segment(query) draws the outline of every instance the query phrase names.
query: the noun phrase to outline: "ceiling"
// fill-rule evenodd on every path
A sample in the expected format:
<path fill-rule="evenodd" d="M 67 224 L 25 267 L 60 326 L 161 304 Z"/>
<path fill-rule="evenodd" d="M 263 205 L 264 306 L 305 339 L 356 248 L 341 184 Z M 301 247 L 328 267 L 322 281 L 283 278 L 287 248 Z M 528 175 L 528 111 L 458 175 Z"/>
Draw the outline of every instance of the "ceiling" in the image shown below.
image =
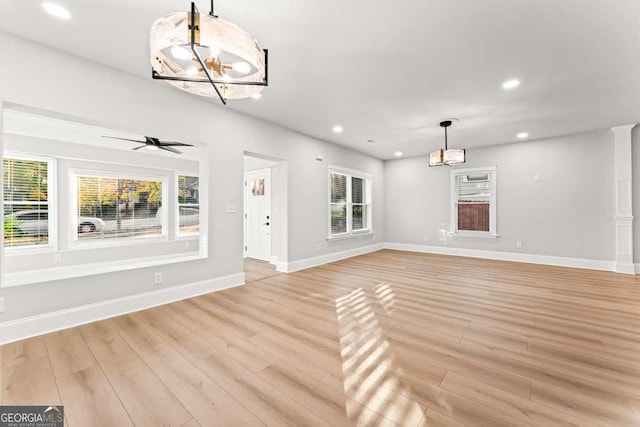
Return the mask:
<path fill-rule="evenodd" d="M 453 117 L 460 119 L 449 131 L 449 146 L 464 148 L 515 142 L 517 133 L 525 131 L 534 139 L 580 132 L 640 121 L 640 0 L 408 0 L 401 2 L 352 0 L 347 2 L 276 0 L 265 1 L 217 0 L 216 13 L 248 30 L 270 53 L 270 84 L 260 100 L 229 101 L 229 108 L 323 139 L 345 145 L 386 160 L 399 150 L 406 156 L 421 155 L 441 147 L 444 134 L 437 124 L 441 119 Z M 74 15 L 70 21 L 62 21 L 43 13 L 40 0 L 7 0 L 0 2 L 0 29 L 150 80 L 148 30 L 156 17 L 189 8 L 188 0 L 58 0 Z M 522 86 L 509 92 L 501 89 L 502 81 L 518 77 Z M 337 135 L 330 130 L 339 123 L 345 131 Z M 208 10 L 208 1 L 198 0 L 201 11 Z"/>

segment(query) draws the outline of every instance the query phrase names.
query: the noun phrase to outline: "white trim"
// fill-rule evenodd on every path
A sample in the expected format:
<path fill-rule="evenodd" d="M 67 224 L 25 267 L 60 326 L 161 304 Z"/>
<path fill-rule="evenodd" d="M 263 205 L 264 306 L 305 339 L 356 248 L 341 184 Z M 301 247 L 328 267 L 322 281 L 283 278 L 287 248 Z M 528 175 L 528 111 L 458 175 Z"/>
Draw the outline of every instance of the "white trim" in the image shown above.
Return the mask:
<path fill-rule="evenodd" d="M 327 222 L 328 232 L 327 241 L 336 240 L 341 240 L 346 238 L 355 237 L 362 234 L 373 234 L 373 175 L 363 172 L 338 166 L 328 165 L 327 183 L 328 205 L 328 215 Z M 331 184 L 331 175 L 335 173 L 347 177 L 346 188 L 346 232 L 342 233 L 332 234 L 332 205 L 338 203 L 332 203 Z M 352 177 L 364 180 L 365 186 L 364 203 L 358 205 L 364 206 L 366 221 L 366 229 L 353 230 L 352 217 L 353 208 L 352 195 Z"/>
<path fill-rule="evenodd" d="M 287 263 L 283 262 L 278 264 L 276 270 L 280 272 L 290 273 L 321 265 L 373 252 L 383 249 L 384 247 L 384 243 L 378 243 L 361 247 L 333 253 L 305 259 L 293 261 Z"/>
<path fill-rule="evenodd" d="M 632 153 L 632 130 L 637 124 L 631 124 L 610 128 L 615 135 L 614 140 L 615 204 L 616 214 L 615 218 L 616 234 L 616 271 L 625 274 L 635 274 L 634 258 L 633 185 L 632 174 L 633 170 Z"/>
<path fill-rule="evenodd" d="M 136 269 L 199 260 L 203 259 L 199 252 L 184 252 L 152 257 L 148 257 L 125 260 L 116 260 L 107 262 L 86 264 L 78 264 L 74 265 L 10 273 L 6 273 L 3 288 L 38 283 L 48 282 L 67 279 Z"/>
<path fill-rule="evenodd" d="M 158 306 L 185 299 L 238 286 L 243 285 L 245 280 L 244 273 L 239 273 L 184 285 L 162 289 L 85 305 L 0 323 L 0 345 L 88 323 Z"/>
<path fill-rule="evenodd" d="M 573 268 L 590 269 L 608 271 L 615 271 L 615 261 L 596 260 L 542 255 L 483 250 L 459 248 L 444 246 L 433 246 L 412 244 L 394 243 L 387 242 L 383 245 L 385 249 L 425 253 L 448 255 L 497 260 L 567 267 Z"/>
<path fill-rule="evenodd" d="M 352 239 L 367 236 L 372 236 L 376 233 L 370 230 L 359 230 L 349 233 L 343 233 L 331 235 L 326 237 L 326 241 L 335 241 Z"/>
<path fill-rule="evenodd" d="M 488 167 L 481 167 L 462 169 L 452 169 L 450 172 L 450 220 L 451 228 L 455 234 L 462 237 L 494 238 L 499 237 L 497 230 L 497 166 L 490 166 Z M 488 232 L 479 232 L 464 230 L 458 230 L 457 217 L 457 208 L 458 202 L 456 181 L 456 177 L 460 175 L 479 173 L 486 173 L 491 176 L 490 181 L 490 223 Z"/>
<path fill-rule="evenodd" d="M 57 250 L 59 248 L 58 229 L 58 200 L 59 196 L 58 191 L 58 165 L 57 158 L 50 156 L 33 154 L 10 150 L 2 152 L 1 156 L 2 160 L 7 159 L 21 160 L 43 162 L 47 164 L 47 198 L 46 205 L 48 222 L 47 237 L 48 243 L 43 245 L 29 245 L 13 247 L 4 247 L 7 251 L 7 255 L 14 255 L 33 253 L 39 253 Z M 46 203 L 36 202 L 5 201 L 4 205 L 10 205 L 14 204 L 21 205 L 43 205 Z M 3 207 L 3 219 L 4 217 L 4 206 Z"/>
<path fill-rule="evenodd" d="M 197 207 L 199 213 L 200 209 L 200 179 L 198 173 L 189 172 L 189 173 L 177 170 L 174 172 L 174 202 L 175 200 L 174 209 L 174 227 L 172 231 L 176 240 L 188 237 L 199 236 L 200 232 L 180 233 L 180 207 Z M 193 204 L 179 203 L 179 184 L 180 186 L 179 177 L 181 176 L 190 177 L 194 177 L 198 178 L 198 204 Z M 197 226 L 201 226 L 199 222 Z"/>
<path fill-rule="evenodd" d="M 170 204 L 169 189 L 169 177 L 162 175 L 141 175 L 128 172 L 105 170 L 98 170 L 71 168 L 68 171 L 69 184 L 71 191 L 71 196 L 69 202 L 69 211 L 71 214 L 71 226 L 68 231 L 69 235 L 70 248 L 98 248 L 120 246 L 127 246 L 132 243 L 139 242 L 166 242 L 170 241 L 169 222 L 168 218 L 169 214 L 168 209 L 161 209 L 161 234 L 157 235 L 144 236 L 101 238 L 94 238 L 80 239 L 78 235 L 78 179 L 82 177 L 89 178 L 93 178 L 114 179 L 118 180 L 125 179 L 141 181 L 158 182 L 162 183 L 162 203 L 161 208 L 165 204 Z"/>

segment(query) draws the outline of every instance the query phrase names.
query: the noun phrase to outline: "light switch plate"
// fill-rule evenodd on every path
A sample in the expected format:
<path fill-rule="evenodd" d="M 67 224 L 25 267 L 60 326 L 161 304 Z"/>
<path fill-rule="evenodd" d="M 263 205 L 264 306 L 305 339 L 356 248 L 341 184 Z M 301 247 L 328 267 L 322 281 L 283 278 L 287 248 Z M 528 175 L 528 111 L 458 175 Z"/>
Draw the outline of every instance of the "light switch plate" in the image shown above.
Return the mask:
<path fill-rule="evenodd" d="M 235 204 L 228 204 L 227 203 L 225 212 L 229 214 L 233 214 L 237 213 L 237 205 Z"/>

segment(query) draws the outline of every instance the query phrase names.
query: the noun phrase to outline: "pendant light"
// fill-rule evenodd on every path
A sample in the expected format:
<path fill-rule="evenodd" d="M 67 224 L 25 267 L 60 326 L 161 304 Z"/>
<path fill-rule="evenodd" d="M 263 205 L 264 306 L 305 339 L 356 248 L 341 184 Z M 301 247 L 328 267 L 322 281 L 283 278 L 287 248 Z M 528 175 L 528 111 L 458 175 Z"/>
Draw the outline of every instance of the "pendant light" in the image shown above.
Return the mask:
<path fill-rule="evenodd" d="M 453 124 L 452 120 L 444 120 L 439 123 L 440 126 L 444 128 L 445 134 L 445 148 L 430 153 L 429 160 L 429 167 L 437 166 L 441 166 L 445 165 L 450 166 L 466 162 L 466 154 L 464 149 L 448 149 L 448 141 L 447 128 Z"/>
<path fill-rule="evenodd" d="M 207 15 L 201 15 L 192 1 L 190 12 L 175 12 L 158 19 L 152 24 L 150 32 L 150 44 L 152 71 L 152 78 L 166 81 L 177 88 L 200 96 L 217 97 L 225 104 L 227 99 L 238 99 L 256 97 L 268 83 L 268 50 L 261 48 L 253 37 L 235 24 L 215 16 L 213 0 L 211 0 L 211 12 Z"/>

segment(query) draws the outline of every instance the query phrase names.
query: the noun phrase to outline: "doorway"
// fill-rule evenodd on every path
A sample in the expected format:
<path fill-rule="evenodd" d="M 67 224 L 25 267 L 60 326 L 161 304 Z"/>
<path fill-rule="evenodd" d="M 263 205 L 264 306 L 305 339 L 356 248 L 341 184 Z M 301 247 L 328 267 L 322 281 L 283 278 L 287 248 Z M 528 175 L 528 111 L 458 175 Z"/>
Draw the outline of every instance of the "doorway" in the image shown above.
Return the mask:
<path fill-rule="evenodd" d="M 244 257 L 267 262 L 271 261 L 272 226 L 271 197 L 271 168 L 266 168 L 258 170 L 245 172 L 244 179 L 245 196 L 244 217 Z"/>
<path fill-rule="evenodd" d="M 244 152 L 244 168 L 243 253 L 245 269 L 245 281 L 259 280 L 286 270 L 288 255 L 287 218 L 287 179 L 288 169 L 286 160 L 254 153 Z"/>

